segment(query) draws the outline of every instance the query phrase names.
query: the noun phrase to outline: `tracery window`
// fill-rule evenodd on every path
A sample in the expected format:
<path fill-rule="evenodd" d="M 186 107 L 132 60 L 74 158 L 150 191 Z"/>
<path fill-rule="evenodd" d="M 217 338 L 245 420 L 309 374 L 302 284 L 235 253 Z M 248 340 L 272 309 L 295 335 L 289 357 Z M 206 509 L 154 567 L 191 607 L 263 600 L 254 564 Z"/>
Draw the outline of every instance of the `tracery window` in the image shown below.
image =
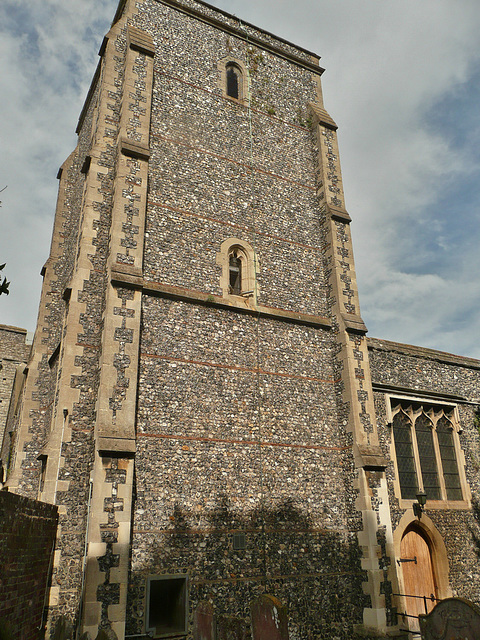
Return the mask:
<path fill-rule="evenodd" d="M 455 426 L 454 407 L 407 401 L 392 400 L 393 434 L 396 461 L 401 498 L 414 500 L 418 491 L 422 490 L 426 492 L 428 500 L 460 501 L 464 500 L 455 444 Z"/>

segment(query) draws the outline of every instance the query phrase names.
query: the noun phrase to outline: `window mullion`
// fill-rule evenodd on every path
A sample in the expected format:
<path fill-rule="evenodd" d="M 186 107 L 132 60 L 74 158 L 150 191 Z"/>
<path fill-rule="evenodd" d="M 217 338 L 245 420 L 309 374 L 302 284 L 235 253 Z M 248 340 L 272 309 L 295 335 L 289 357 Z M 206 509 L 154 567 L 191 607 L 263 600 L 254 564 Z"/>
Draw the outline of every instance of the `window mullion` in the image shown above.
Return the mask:
<path fill-rule="evenodd" d="M 435 455 L 437 462 L 438 475 L 439 479 L 441 496 L 442 496 L 442 500 L 446 500 L 447 496 L 443 466 L 441 458 L 440 449 L 438 441 L 437 432 L 436 428 L 438 419 L 436 420 L 433 428 L 433 440 Z"/>
<path fill-rule="evenodd" d="M 415 426 L 415 422 L 416 416 L 414 416 L 413 411 L 407 411 L 408 415 L 410 419 L 410 425 L 412 441 L 412 446 L 414 455 L 414 459 L 417 476 L 417 480 L 419 488 L 419 491 L 424 491 L 423 477 L 422 472 L 420 460 L 420 456 L 418 446 L 416 435 Z"/>

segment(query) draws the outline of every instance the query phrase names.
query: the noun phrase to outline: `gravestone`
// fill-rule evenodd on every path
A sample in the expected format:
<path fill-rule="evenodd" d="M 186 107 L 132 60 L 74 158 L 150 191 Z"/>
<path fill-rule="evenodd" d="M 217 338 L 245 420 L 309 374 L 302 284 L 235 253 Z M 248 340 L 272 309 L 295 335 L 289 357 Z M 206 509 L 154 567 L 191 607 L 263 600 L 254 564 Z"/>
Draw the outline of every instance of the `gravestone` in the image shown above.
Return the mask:
<path fill-rule="evenodd" d="M 244 621 L 238 618 L 223 615 L 218 617 L 217 624 L 217 631 L 216 640 L 245 640 L 246 636 L 246 629 Z"/>
<path fill-rule="evenodd" d="M 194 621 L 193 634 L 194 640 L 214 640 L 215 626 L 213 607 L 209 602 L 201 602 L 197 607 L 194 614 Z"/>
<path fill-rule="evenodd" d="M 264 594 L 251 603 L 252 630 L 253 640 L 288 640 L 288 619 L 286 607 L 283 606 L 278 599 L 273 596 Z"/>
<path fill-rule="evenodd" d="M 480 608 L 468 600 L 457 598 L 450 598 L 440 602 L 428 615 L 419 615 L 420 628 L 422 640 L 478 640 L 480 637 Z"/>
<path fill-rule="evenodd" d="M 57 620 L 54 629 L 53 640 L 73 640 L 74 631 L 73 626 L 69 620 L 65 616 L 60 616 Z"/>

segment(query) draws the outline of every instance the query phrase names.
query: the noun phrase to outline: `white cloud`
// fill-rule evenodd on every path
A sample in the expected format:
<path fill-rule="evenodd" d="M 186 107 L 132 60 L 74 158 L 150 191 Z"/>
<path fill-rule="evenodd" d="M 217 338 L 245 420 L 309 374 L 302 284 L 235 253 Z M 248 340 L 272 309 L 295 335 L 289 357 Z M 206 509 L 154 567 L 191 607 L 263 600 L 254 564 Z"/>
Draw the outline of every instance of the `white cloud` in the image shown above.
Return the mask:
<path fill-rule="evenodd" d="M 0 7 L 0 57 L 2 68 L 0 75 L 0 93 L 3 97 L 0 109 L 2 128 L 1 133 L 0 184 L 9 186 L 2 194 L 0 253 L 2 262 L 8 262 L 4 272 L 11 281 L 11 294 L 0 299 L 0 322 L 34 328 L 41 283 L 39 272 L 48 255 L 56 196 L 55 172 L 76 144 L 75 125 L 95 67 L 99 43 L 113 16 L 116 1 L 97 3 L 93 0 L 85 0 L 72 3 L 49 0 L 40 3 L 30 0 L 20 3 L 8 1 Z"/>

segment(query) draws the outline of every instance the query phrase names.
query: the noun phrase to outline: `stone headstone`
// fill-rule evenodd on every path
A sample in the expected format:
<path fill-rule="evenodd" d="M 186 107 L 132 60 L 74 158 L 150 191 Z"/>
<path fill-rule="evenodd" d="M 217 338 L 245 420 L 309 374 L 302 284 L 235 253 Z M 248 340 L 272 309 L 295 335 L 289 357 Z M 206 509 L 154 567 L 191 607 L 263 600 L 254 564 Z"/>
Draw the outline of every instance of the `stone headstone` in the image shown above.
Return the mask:
<path fill-rule="evenodd" d="M 118 640 L 118 637 L 116 633 L 110 628 L 105 628 L 107 629 L 101 629 L 99 630 L 95 640 Z"/>
<path fill-rule="evenodd" d="M 458 598 L 450 598 L 440 602 L 428 615 L 419 615 L 420 628 L 422 640 L 478 640 L 480 637 L 480 608 L 476 605 L 466 600 Z"/>
<path fill-rule="evenodd" d="M 72 640 L 74 631 L 73 626 L 69 620 L 63 616 L 60 616 L 56 621 L 54 629 L 53 640 Z"/>
<path fill-rule="evenodd" d="M 245 622 L 238 618 L 223 615 L 218 617 L 217 624 L 217 631 L 216 640 L 245 640 L 246 636 L 246 629 Z"/>
<path fill-rule="evenodd" d="M 213 607 L 209 602 L 201 602 L 197 607 L 194 614 L 194 619 L 193 634 L 194 640 L 214 640 L 215 626 Z"/>
<path fill-rule="evenodd" d="M 4 621 L 0 619 L 0 640 L 14 640 L 14 636 L 12 631 L 9 625 Z"/>
<path fill-rule="evenodd" d="M 252 630 L 253 640 L 288 640 L 288 618 L 286 608 L 282 605 L 278 599 L 273 596 L 264 594 L 251 603 L 251 608 Z"/>

